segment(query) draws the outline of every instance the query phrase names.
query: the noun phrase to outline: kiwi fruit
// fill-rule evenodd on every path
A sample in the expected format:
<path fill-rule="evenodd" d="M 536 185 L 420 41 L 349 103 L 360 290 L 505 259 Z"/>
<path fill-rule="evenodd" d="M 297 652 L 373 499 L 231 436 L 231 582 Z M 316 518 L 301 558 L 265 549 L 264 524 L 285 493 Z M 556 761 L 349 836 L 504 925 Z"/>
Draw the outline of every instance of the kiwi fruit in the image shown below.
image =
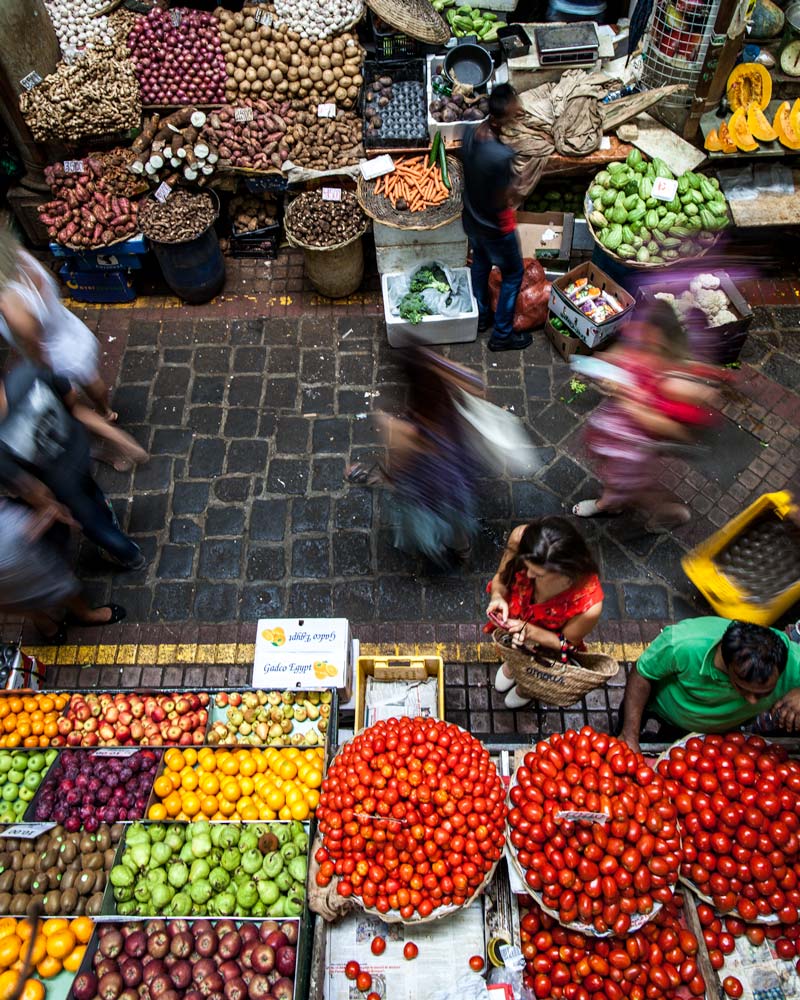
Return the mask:
<path fill-rule="evenodd" d="M 67 865 L 74 861 L 78 854 L 77 848 L 71 841 L 65 841 L 60 848 L 60 858 L 63 864 Z"/>
<path fill-rule="evenodd" d="M 8 891 L 0 893 L 0 914 L 6 914 L 10 913 L 10 908 L 13 897 Z"/>
<path fill-rule="evenodd" d="M 30 897 L 26 894 L 19 893 L 11 897 L 11 901 L 9 909 L 10 914 L 14 916 L 22 916 L 26 913 Z"/>
<path fill-rule="evenodd" d="M 110 832 L 105 826 L 101 826 L 96 833 L 96 846 L 97 850 L 104 851 L 108 850 L 111 846 L 112 842 Z"/>
<path fill-rule="evenodd" d="M 13 885 L 13 893 L 26 893 L 30 892 L 34 877 L 34 873 L 28 869 L 21 869 L 15 874 Z"/>
<path fill-rule="evenodd" d="M 28 907 L 27 912 L 40 912 L 43 910 L 45 897 L 43 893 L 37 893 L 29 897 Z"/>
<path fill-rule="evenodd" d="M 85 910 L 86 914 L 90 916 L 97 916 L 100 914 L 103 898 L 103 893 L 97 892 L 90 897 L 86 903 Z"/>
<path fill-rule="evenodd" d="M 10 838 L 5 840 L 5 845 L 7 850 L 13 853 L 20 849 L 20 843 L 19 839 L 15 838 Z"/>
<path fill-rule="evenodd" d="M 96 874 L 94 888 L 94 892 L 103 892 L 105 888 L 106 884 L 107 876 L 104 871 L 98 871 Z"/>
<path fill-rule="evenodd" d="M 60 894 L 61 912 L 65 914 L 72 914 L 76 909 L 80 897 L 75 889 L 71 888 L 70 889 L 62 890 Z"/>
<path fill-rule="evenodd" d="M 10 867 L 15 871 L 22 869 L 24 857 L 21 851 L 15 850 L 12 854 Z"/>
<path fill-rule="evenodd" d="M 56 865 L 58 859 L 59 853 L 56 848 L 49 848 L 42 853 L 40 858 L 41 862 L 39 866 L 41 869 L 46 870 Z"/>
<path fill-rule="evenodd" d="M 46 895 L 44 902 L 44 911 L 46 915 L 53 916 L 62 912 L 62 893 L 58 890 L 53 890 Z"/>
<path fill-rule="evenodd" d="M 15 878 L 15 873 L 11 870 L 5 870 L 0 875 L 0 894 L 8 893 L 12 891 Z"/>
<path fill-rule="evenodd" d="M 95 851 L 95 838 L 89 834 L 83 834 L 79 843 L 79 850 L 82 855 L 89 855 Z"/>
<path fill-rule="evenodd" d="M 95 879 L 95 875 L 93 871 L 81 871 L 77 876 L 74 887 L 81 896 L 86 895 L 92 892 L 94 888 Z"/>
<path fill-rule="evenodd" d="M 35 870 L 38 866 L 38 859 L 35 853 L 31 852 L 24 855 L 21 867 L 23 869 Z"/>
<path fill-rule="evenodd" d="M 73 888 L 77 874 L 74 870 L 68 868 L 62 875 L 59 887 L 62 892 Z"/>
<path fill-rule="evenodd" d="M 111 827 L 110 832 L 112 843 L 117 844 L 122 837 L 125 829 L 124 824 L 117 823 Z"/>
<path fill-rule="evenodd" d="M 83 866 L 84 870 L 92 870 L 96 871 L 102 869 L 104 862 L 104 857 L 102 853 L 95 851 L 85 856 L 83 860 Z"/>
<path fill-rule="evenodd" d="M 112 847 L 109 848 L 104 851 L 104 864 L 103 866 L 106 871 L 110 871 L 114 864 L 116 857 L 116 849 Z"/>
<path fill-rule="evenodd" d="M 86 911 L 87 897 L 85 896 L 79 896 L 78 900 L 73 912 L 73 915 L 78 916 L 82 916 Z"/>

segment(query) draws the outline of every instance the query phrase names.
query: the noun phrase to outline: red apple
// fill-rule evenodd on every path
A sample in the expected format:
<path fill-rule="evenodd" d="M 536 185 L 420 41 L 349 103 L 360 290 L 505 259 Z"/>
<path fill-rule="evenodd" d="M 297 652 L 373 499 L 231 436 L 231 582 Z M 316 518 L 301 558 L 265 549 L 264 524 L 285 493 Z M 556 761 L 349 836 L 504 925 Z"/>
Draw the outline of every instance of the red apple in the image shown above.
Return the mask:
<path fill-rule="evenodd" d="M 106 742 L 114 738 L 114 729 L 109 723 L 103 723 L 98 730 L 98 734 L 101 739 Z"/>
<path fill-rule="evenodd" d="M 145 706 L 143 702 L 138 700 L 132 702 L 131 707 L 131 712 L 134 717 L 138 719 L 142 718 L 145 713 Z"/>
<path fill-rule="evenodd" d="M 237 707 L 241 704 L 242 700 L 242 695 L 238 692 L 232 692 L 229 696 L 229 701 L 232 706 Z"/>
<path fill-rule="evenodd" d="M 189 711 L 191 707 L 189 701 L 185 697 L 181 697 L 176 700 L 175 705 L 175 710 L 178 714 L 182 715 Z"/>
<path fill-rule="evenodd" d="M 167 714 L 175 710 L 175 701 L 171 698 L 167 698 L 161 703 L 164 710 Z"/>
<path fill-rule="evenodd" d="M 127 725 L 119 724 L 116 729 L 116 733 L 117 739 L 123 742 L 127 741 L 131 736 L 131 728 Z"/>
<path fill-rule="evenodd" d="M 90 717 L 83 725 L 83 730 L 88 733 L 97 731 L 99 726 L 98 720 L 94 717 Z"/>
<path fill-rule="evenodd" d="M 116 723 L 119 718 L 119 711 L 116 707 L 112 705 L 106 709 L 105 714 L 105 721 L 111 724 Z"/>
<path fill-rule="evenodd" d="M 57 720 L 57 727 L 59 734 L 65 736 L 72 731 L 73 727 L 72 721 L 68 717 L 62 716 Z"/>
<path fill-rule="evenodd" d="M 99 742 L 98 737 L 96 732 L 90 732 L 85 735 L 82 742 L 82 745 L 89 746 L 96 746 Z"/>
<path fill-rule="evenodd" d="M 66 739 L 67 745 L 72 746 L 77 746 L 81 745 L 82 740 L 80 732 L 74 731 L 67 735 Z"/>
<path fill-rule="evenodd" d="M 163 721 L 166 717 L 166 713 L 162 706 L 156 705 L 149 714 L 154 722 L 159 723 Z"/>

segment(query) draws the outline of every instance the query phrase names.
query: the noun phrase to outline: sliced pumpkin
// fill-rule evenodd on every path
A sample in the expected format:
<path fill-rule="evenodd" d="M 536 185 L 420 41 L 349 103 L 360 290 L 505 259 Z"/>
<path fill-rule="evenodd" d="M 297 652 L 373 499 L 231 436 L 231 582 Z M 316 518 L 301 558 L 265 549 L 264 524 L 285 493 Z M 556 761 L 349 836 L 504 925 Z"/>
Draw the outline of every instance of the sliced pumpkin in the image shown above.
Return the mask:
<path fill-rule="evenodd" d="M 723 121 L 720 125 L 718 131 L 718 136 L 723 154 L 724 153 L 733 153 L 737 151 L 737 147 L 731 136 L 727 123 Z"/>
<path fill-rule="evenodd" d="M 712 129 L 707 135 L 704 143 L 704 147 L 707 151 L 716 152 L 722 152 L 722 146 L 716 129 Z"/>
<path fill-rule="evenodd" d="M 792 126 L 791 117 L 792 112 L 788 101 L 783 101 L 777 110 L 773 123 L 773 127 L 777 133 L 779 141 L 788 148 L 794 150 L 800 150 L 800 132 L 796 131 Z"/>
<path fill-rule="evenodd" d="M 772 79 L 766 67 L 759 63 L 743 63 L 734 68 L 727 81 L 727 97 L 731 108 L 735 111 L 741 108 L 747 109 L 750 104 L 754 102 L 763 110 L 767 107 L 772 95 Z"/>
<path fill-rule="evenodd" d="M 758 144 L 753 137 L 747 125 L 747 120 L 745 108 L 741 107 L 735 111 L 728 123 L 728 130 L 733 141 L 740 150 L 747 152 L 751 152 L 758 149 Z"/>
<path fill-rule="evenodd" d="M 795 101 L 791 109 L 789 117 L 791 128 L 796 134 L 800 135 L 800 98 L 795 100 Z"/>
<path fill-rule="evenodd" d="M 747 126 L 754 139 L 766 142 L 770 142 L 777 139 L 777 134 L 756 102 L 752 102 L 747 109 Z"/>

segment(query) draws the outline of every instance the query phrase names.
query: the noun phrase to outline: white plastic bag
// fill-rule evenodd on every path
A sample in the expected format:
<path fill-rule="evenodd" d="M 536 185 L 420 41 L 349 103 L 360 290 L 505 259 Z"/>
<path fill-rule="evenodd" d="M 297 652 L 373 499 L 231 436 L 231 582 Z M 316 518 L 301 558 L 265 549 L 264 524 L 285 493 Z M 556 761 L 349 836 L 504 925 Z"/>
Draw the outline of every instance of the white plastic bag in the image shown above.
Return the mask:
<path fill-rule="evenodd" d="M 401 301 L 409 291 L 412 278 L 420 268 L 437 266 L 441 268 L 451 289 L 449 293 L 440 292 L 433 288 L 425 289 L 421 294 L 422 299 L 431 311 L 431 316 L 454 316 L 471 311 L 472 303 L 467 268 L 455 271 L 436 261 L 423 261 L 400 276 L 394 277 L 387 282 L 387 291 L 389 302 L 389 310 L 392 316 L 399 317 L 399 306 Z"/>

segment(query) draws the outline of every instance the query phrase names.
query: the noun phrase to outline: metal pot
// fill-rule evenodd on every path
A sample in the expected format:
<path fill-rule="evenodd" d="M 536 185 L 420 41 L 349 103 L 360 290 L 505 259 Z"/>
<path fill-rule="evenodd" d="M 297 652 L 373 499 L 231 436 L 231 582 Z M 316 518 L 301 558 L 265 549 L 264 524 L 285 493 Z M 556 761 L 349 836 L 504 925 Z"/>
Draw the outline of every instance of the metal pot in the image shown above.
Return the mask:
<path fill-rule="evenodd" d="M 453 84 L 470 85 L 474 91 L 484 91 L 492 76 L 494 68 L 493 58 L 487 49 L 473 41 L 459 40 L 455 47 L 450 50 L 445 58 L 443 70 L 445 75 Z"/>

